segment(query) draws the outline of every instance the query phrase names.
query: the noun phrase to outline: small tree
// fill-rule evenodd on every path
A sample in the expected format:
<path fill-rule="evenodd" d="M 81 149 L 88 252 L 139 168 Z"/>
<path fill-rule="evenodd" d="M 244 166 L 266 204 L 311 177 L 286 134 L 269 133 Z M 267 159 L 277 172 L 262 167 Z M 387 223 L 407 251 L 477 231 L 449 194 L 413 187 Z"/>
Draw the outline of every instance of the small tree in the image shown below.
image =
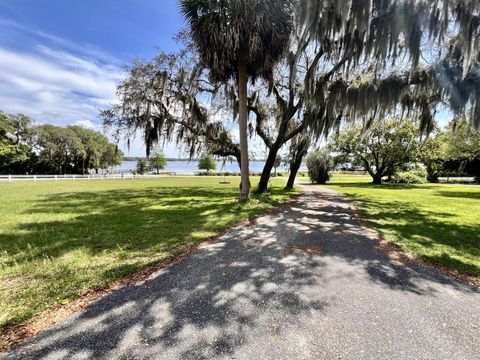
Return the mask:
<path fill-rule="evenodd" d="M 277 175 L 277 168 L 281 165 L 282 159 L 283 158 L 279 155 L 277 155 L 275 159 L 274 166 L 273 164 L 274 169 L 274 173 L 276 177 Z"/>
<path fill-rule="evenodd" d="M 165 169 L 167 166 L 167 160 L 162 151 L 158 150 L 150 157 L 149 162 L 151 167 L 155 169 L 158 175 L 159 171 Z"/>
<path fill-rule="evenodd" d="M 443 143 L 445 136 L 441 133 L 433 137 L 430 137 L 423 142 L 420 146 L 418 153 L 418 160 L 425 165 L 425 169 L 427 173 L 426 177 L 428 182 L 435 183 L 439 182 L 439 172 L 443 169 L 445 160 L 445 147 Z"/>
<path fill-rule="evenodd" d="M 453 121 L 449 124 L 442 140 L 442 143 L 445 148 L 445 157 L 449 162 L 458 163 L 458 168 L 462 168 L 465 172 L 475 177 L 475 182 L 480 182 L 480 130 L 473 130 L 469 128 L 469 124 L 464 120 Z"/>
<path fill-rule="evenodd" d="M 139 159 L 137 162 L 136 172 L 141 175 L 146 173 L 147 171 L 147 161 L 144 159 Z"/>
<path fill-rule="evenodd" d="M 216 168 L 216 163 L 213 157 L 210 155 L 205 154 L 199 159 L 198 168 L 201 170 L 205 170 L 208 172 L 210 172 L 210 170 L 215 170 Z"/>
<path fill-rule="evenodd" d="M 417 146 L 417 129 L 415 123 L 409 119 L 390 118 L 379 121 L 375 121 L 368 130 L 364 131 L 363 125 L 359 124 L 351 126 L 341 131 L 334 141 L 333 148 L 338 152 L 349 158 L 351 163 L 358 164 L 362 164 L 373 180 L 373 184 L 381 184 L 382 178 L 388 175 L 393 175 L 395 170 L 411 161 L 415 154 Z"/>
<path fill-rule="evenodd" d="M 318 184 L 325 184 L 330 178 L 330 171 L 333 169 L 334 165 L 333 159 L 327 151 L 323 150 L 324 151 L 315 151 L 309 154 L 306 159 L 306 163 L 308 170 L 308 172 L 311 183 Z"/>

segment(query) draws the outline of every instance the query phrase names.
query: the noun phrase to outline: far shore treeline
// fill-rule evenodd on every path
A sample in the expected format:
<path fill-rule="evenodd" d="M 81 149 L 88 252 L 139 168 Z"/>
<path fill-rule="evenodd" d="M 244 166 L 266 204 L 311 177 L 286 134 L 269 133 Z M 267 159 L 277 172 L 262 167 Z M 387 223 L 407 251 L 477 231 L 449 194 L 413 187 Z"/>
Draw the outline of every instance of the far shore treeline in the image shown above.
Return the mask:
<path fill-rule="evenodd" d="M 8 114 L 0 111 L 0 174 L 85 174 L 121 164 L 123 153 L 100 132 L 74 125 L 65 127 L 56 126 L 48 124 L 42 125 L 35 125 L 30 117 L 22 114 Z"/>
<path fill-rule="evenodd" d="M 166 157 L 167 162 L 168 161 L 189 161 L 187 162 L 195 161 L 199 161 L 201 157 L 197 158 L 195 157 L 193 158 L 187 158 L 189 157 L 181 158 L 176 158 Z M 148 158 L 144 156 L 124 156 L 122 161 L 132 161 L 145 160 Z M 267 160 L 263 159 L 258 159 L 254 158 L 249 161 L 259 161 L 263 162 Z M 232 161 L 234 161 L 233 158 Z"/>

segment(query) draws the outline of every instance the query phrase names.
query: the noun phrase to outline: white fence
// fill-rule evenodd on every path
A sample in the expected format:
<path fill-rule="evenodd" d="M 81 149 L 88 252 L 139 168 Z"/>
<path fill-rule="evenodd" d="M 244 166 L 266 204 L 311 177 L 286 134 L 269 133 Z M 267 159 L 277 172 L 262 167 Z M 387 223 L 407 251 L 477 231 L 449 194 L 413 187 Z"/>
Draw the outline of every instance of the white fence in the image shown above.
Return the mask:
<path fill-rule="evenodd" d="M 129 173 L 121 174 L 105 174 L 99 175 L 95 174 L 89 175 L 22 175 L 0 175 L 0 182 L 27 181 L 63 181 L 68 180 L 72 181 L 81 180 L 95 180 L 118 179 L 149 179 L 176 175 L 176 172 L 162 172 L 158 174 L 152 174 L 142 175 Z"/>
<path fill-rule="evenodd" d="M 475 178 L 473 177 L 439 177 L 439 181 L 442 182 L 474 182 Z"/>

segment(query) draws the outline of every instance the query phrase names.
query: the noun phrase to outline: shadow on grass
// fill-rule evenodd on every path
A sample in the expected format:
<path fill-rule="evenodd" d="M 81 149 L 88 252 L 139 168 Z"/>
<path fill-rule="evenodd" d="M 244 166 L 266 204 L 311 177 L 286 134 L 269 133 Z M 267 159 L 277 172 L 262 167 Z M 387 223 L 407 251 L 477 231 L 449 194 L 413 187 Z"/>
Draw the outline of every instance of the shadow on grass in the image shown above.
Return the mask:
<path fill-rule="evenodd" d="M 438 188 L 438 185 L 432 184 L 431 185 L 427 184 L 420 184 L 422 185 L 414 184 L 402 184 L 390 183 L 374 184 L 370 182 L 366 183 L 367 182 L 337 182 L 333 181 L 326 184 L 327 185 L 335 186 L 343 188 L 373 188 L 393 190 L 417 189 L 421 188 L 422 189 L 434 189 Z"/>
<path fill-rule="evenodd" d="M 128 251 L 155 252 L 172 250 L 196 241 L 202 236 L 194 234 L 219 232 L 237 219 L 239 215 L 246 219 L 262 210 L 237 204 L 237 190 L 223 188 L 159 187 L 139 190 L 129 189 L 105 191 L 64 193 L 45 196 L 26 213 L 34 215 L 39 214 L 74 215 L 66 220 L 45 221 L 25 223 L 18 225 L 19 235 L 0 234 L 0 243 L 9 252 L 17 252 L 16 262 L 31 261 L 43 257 L 56 258 L 78 248 L 94 254 L 104 251 L 122 249 Z M 279 189 L 274 189 L 269 194 L 261 196 L 260 201 L 266 205 L 274 205 L 275 197 L 286 193 Z"/>
<path fill-rule="evenodd" d="M 379 201 L 363 196 L 351 194 L 347 196 L 360 205 L 360 212 L 363 218 L 369 222 L 377 229 L 385 233 L 393 233 L 399 245 L 407 249 L 415 248 L 422 258 L 433 263 L 444 265 L 465 274 L 480 277 L 480 267 L 467 261 L 480 258 L 480 224 L 476 226 L 460 225 L 448 221 L 455 215 L 448 212 L 435 211 L 431 212 L 420 209 L 410 203 L 390 201 Z"/>
<path fill-rule="evenodd" d="M 350 202 L 335 194 L 321 194 L 311 192 L 269 217 L 263 217 L 252 226 L 239 228 L 223 237 L 217 243 L 206 245 L 196 254 L 156 274 L 143 283 L 125 287 L 96 302 L 69 320 L 41 334 L 33 342 L 11 354 L 13 358 L 19 355 L 24 359 L 48 357 L 125 358 L 169 358 L 196 359 L 233 356 L 241 349 L 245 358 L 254 358 L 262 348 L 248 346 L 260 338 L 266 347 L 284 331 L 291 336 L 292 326 L 325 321 L 327 307 L 345 303 L 345 298 L 336 299 L 337 294 L 356 296 L 353 284 L 359 285 L 394 303 L 396 295 L 403 292 L 420 296 L 435 296 L 440 284 L 469 294 L 473 289 L 427 270 L 392 265 L 388 258 L 376 249 L 372 236 L 364 229 L 348 206 Z M 138 200 L 139 204 L 121 204 L 127 194 L 115 192 L 106 197 L 103 213 L 87 215 L 122 226 L 122 220 L 118 221 L 118 206 L 125 207 L 122 213 L 139 212 L 146 223 L 134 223 L 136 229 L 141 226 L 160 237 L 168 223 L 155 224 L 176 206 L 171 219 L 176 219 L 181 214 L 189 220 L 187 233 L 204 227 L 210 211 L 223 215 L 236 210 L 223 204 L 223 200 L 214 193 L 192 189 L 188 195 L 194 199 L 185 205 L 184 192 L 175 194 L 181 199 L 165 198 L 155 190 L 129 194 L 130 201 Z M 311 256 L 303 253 L 286 255 L 285 250 L 295 246 L 321 246 L 325 256 Z M 71 211 L 62 206 L 65 194 L 39 205 L 34 211 Z M 279 341 L 270 346 L 288 358 L 291 343 Z M 78 198 L 78 207 L 87 206 L 84 201 L 96 201 L 94 195 Z M 158 208 L 143 205 L 142 197 L 151 198 Z M 142 249 L 141 245 L 123 240 L 123 245 Z M 72 220 L 84 225 L 91 223 L 83 218 Z M 206 195 L 214 204 L 201 204 Z M 316 334 L 301 333 L 303 341 L 311 335 L 315 338 Z M 141 241 L 141 236 L 137 235 L 136 240 Z"/>
<path fill-rule="evenodd" d="M 458 191 L 447 191 L 441 190 L 443 191 L 438 191 L 436 194 L 439 196 L 452 198 L 456 198 L 473 199 L 480 200 L 480 192 L 476 192 Z"/>

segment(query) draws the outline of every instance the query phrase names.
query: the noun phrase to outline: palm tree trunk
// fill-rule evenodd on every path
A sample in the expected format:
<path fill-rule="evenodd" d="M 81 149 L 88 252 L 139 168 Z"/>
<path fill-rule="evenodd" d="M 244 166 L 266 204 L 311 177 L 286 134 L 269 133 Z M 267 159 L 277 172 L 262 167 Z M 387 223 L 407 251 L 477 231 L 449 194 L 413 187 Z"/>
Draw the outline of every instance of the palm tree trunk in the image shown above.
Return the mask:
<path fill-rule="evenodd" d="M 248 153 L 248 119 L 247 96 L 247 83 L 248 79 L 247 70 L 247 63 L 246 59 L 247 53 L 246 49 L 240 50 L 239 58 L 238 81 L 239 105 L 239 131 L 241 159 L 241 179 L 240 202 L 247 202 L 250 198 L 249 164 Z"/>

